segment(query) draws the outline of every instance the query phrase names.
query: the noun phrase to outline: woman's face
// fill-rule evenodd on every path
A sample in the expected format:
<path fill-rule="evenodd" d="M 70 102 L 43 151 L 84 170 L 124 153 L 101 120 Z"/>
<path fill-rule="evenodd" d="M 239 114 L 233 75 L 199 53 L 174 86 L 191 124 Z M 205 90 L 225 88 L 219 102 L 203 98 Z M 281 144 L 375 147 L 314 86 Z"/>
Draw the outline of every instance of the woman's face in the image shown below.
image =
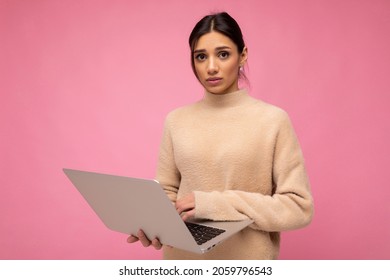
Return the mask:
<path fill-rule="evenodd" d="M 246 47 L 240 55 L 238 52 L 237 45 L 228 37 L 218 32 L 214 31 L 201 36 L 195 46 L 193 56 L 195 69 L 198 79 L 207 91 L 214 94 L 225 94 L 238 90 L 238 77 L 239 69 L 246 62 L 247 56 L 247 51 Z"/>

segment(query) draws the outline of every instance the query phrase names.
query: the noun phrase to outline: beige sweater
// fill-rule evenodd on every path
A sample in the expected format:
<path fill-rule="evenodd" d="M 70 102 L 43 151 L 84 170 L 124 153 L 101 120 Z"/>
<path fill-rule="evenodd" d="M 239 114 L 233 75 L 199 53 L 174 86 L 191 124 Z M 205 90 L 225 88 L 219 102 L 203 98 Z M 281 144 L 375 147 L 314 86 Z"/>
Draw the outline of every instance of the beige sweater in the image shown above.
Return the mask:
<path fill-rule="evenodd" d="M 240 220 L 249 217 L 256 222 L 227 240 L 206 254 L 193 254 L 173 248 L 164 248 L 164 259 L 277 259 L 279 251 L 280 232 L 300 228 L 310 223 L 313 212 L 313 204 L 301 150 L 288 116 L 283 110 L 253 98 L 244 89 L 224 95 L 216 95 L 206 92 L 204 98 L 198 102 L 175 110 L 167 116 L 161 145 L 156 179 L 163 185 L 170 199 L 174 202 L 179 198 L 191 192 L 195 192 L 196 217 L 214 220 Z"/>

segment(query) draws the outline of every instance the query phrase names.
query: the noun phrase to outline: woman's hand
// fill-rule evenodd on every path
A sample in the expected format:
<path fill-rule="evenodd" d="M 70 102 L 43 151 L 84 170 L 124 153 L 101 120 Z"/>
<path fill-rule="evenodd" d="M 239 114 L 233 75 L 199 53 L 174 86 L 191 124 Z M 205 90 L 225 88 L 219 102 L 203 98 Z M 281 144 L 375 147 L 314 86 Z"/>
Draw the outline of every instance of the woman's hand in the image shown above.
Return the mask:
<path fill-rule="evenodd" d="M 144 247 L 146 247 L 153 246 L 156 250 L 160 250 L 162 247 L 162 245 L 158 239 L 156 238 L 151 241 L 150 241 L 142 230 L 139 230 L 137 234 L 137 236 L 131 235 L 128 237 L 127 242 L 130 243 L 134 243 L 138 241 L 140 241 Z"/>
<path fill-rule="evenodd" d="M 190 194 L 178 200 L 177 200 L 175 205 L 176 209 L 180 216 L 181 215 L 182 215 L 182 219 L 185 221 L 189 219 L 190 218 L 194 218 L 195 216 L 195 197 L 194 193 L 190 193 Z"/>

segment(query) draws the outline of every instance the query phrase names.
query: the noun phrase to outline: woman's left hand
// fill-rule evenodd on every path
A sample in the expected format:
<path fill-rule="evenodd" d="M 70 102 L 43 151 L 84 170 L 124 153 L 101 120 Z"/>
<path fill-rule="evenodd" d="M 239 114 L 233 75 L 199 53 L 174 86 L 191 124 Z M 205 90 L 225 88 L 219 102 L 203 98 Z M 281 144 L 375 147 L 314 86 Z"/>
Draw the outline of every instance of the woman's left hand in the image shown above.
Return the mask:
<path fill-rule="evenodd" d="M 190 218 L 194 218 L 195 214 L 195 197 L 194 193 L 191 193 L 186 196 L 182 198 L 177 200 L 175 206 L 177 211 L 181 216 L 182 214 L 182 219 L 185 221 L 189 219 Z"/>

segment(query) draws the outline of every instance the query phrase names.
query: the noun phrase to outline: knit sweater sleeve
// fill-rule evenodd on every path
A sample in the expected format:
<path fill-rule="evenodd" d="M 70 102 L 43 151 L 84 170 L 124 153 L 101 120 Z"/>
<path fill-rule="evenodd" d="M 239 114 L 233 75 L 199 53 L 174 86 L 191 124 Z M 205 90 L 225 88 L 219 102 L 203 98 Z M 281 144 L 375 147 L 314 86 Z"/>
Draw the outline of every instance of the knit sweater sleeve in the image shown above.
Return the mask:
<path fill-rule="evenodd" d="M 156 178 L 163 187 L 170 200 L 175 203 L 177 198 L 177 194 L 180 183 L 181 176 L 179 171 L 175 163 L 174 156 L 174 151 L 170 129 L 168 116 L 164 125 L 164 129 L 161 143 L 160 147 Z"/>
<path fill-rule="evenodd" d="M 274 140 L 272 170 L 273 191 L 271 195 L 267 195 L 236 190 L 214 191 L 209 192 L 195 191 L 196 211 L 196 217 L 214 220 L 240 220 L 248 217 L 254 220 L 253 228 L 264 231 L 275 232 L 290 230 L 302 227 L 310 223 L 313 213 L 313 203 L 308 180 L 305 169 L 303 156 L 296 136 L 287 114 L 285 114 L 279 124 L 279 130 Z"/>

